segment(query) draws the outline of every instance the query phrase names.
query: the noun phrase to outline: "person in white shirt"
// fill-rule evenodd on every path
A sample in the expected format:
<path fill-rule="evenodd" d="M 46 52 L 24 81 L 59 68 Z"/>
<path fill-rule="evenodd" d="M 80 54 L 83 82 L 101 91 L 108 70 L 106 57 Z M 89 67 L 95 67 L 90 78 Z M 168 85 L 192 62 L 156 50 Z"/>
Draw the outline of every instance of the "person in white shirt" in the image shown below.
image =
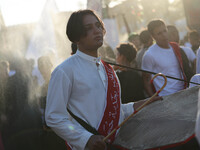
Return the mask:
<path fill-rule="evenodd" d="M 198 105 L 197 120 L 196 118 L 195 133 L 196 137 L 199 144 L 200 146 L 200 91 L 199 94 Z M 200 74 L 196 74 L 191 78 L 190 82 L 192 82 L 200 84 Z M 196 84 L 190 83 L 189 89 L 190 88 L 198 85 Z"/>
<path fill-rule="evenodd" d="M 140 34 L 139 36 L 140 38 L 141 43 L 143 44 L 143 47 L 138 51 L 136 56 L 137 68 L 141 69 L 142 59 L 145 53 L 148 49 L 153 43 L 153 41 L 152 37 L 147 29 L 144 29 Z"/>
<path fill-rule="evenodd" d="M 196 74 L 199 74 L 200 72 L 200 48 L 198 48 L 196 56 L 197 57 L 196 70 Z"/>
<path fill-rule="evenodd" d="M 195 74 L 196 70 L 196 56 L 192 49 L 189 47 L 184 46 L 180 46 L 181 49 L 183 50 L 187 57 L 189 61 L 189 65 L 192 69 L 193 71 L 193 75 Z M 178 29 L 177 30 L 176 26 L 172 25 L 167 25 L 168 33 L 169 37 L 169 41 L 171 42 L 175 42 L 179 44 L 180 42 L 178 41 L 180 41 Z"/>
<path fill-rule="evenodd" d="M 191 48 L 194 52 L 196 55 L 198 48 L 199 50 L 200 44 L 200 37 L 199 33 L 195 30 L 191 30 L 193 31 L 190 31 L 188 35 L 188 39 L 191 44 Z"/>
<path fill-rule="evenodd" d="M 136 103 L 121 104 L 120 95 L 120 87 L 119 82 L 115 73 L 111 66 L 107 64 L 98 57 L 97 56 L 97 49 L 103 45 L 103 37 L 106 33 L 103 23 L 99 17 L 91 10 L 86 9 L 73 12 L 68 21 L 66 33 L 70 41 L 77 44 L 78 49 L 76 53 L 67 59 L 54 70 L 51 77 L 48 89 L 46 109 L 45 116 L 47 125 L 68 143 L 68 149 L 77 150 L 89 149 L 92 150 L 103 150 L 107 147 L 103 139 L 106 136 L 128 116 L 134 112 L 137 108 L 143 104 L 146 100 L 140 101 Z M 96 135 L 90 132 L 77 122 L 73 117 L 69 115 L 68 110 L 70 110 L 75 115 L 97 130 L 102 135 Z M 113 142 L 116 134 L 113 134 L 107 142 Z M 161 99 L 161 97 L 157 97 L 152 101 Z"/>
<path fill-rule="evenodd" d="M 162 73 L 166 75 L 181 79 L 186 78 L 186 77 L 183 73 L 182 67 L 182 63 L 178 57 L 177 53 L 177 49 L 178 45 L 175 43 L 169 43 L 168 34 L 167 29 L 165 23 L 161 20 L 153 20 L 149 22 L 148 26 L 148 30 L 153 38 L 156 42 L 155 44 L 150 47 L 149 48 L 146 52 L 143 57 L 142 64 L 142 69 L 145 70 L 157 73 Z M 144 86 L 148 95 L 151 96 L 153 95 L 155 91 L 154 90 L 158 91 L 163 84 L 164 82 L 165 81 L 161 78 L 156 78 L 153 83 L 153 87 L 151 82 L 150 81 L 152 77 L 152 75 L 148 73 L 143 73 Z M 172 94 L 185 88 L 185 83 L 181 81 L 168 78 L 166 87 L 164 89 L 159 95 L 163 96 Z"/>

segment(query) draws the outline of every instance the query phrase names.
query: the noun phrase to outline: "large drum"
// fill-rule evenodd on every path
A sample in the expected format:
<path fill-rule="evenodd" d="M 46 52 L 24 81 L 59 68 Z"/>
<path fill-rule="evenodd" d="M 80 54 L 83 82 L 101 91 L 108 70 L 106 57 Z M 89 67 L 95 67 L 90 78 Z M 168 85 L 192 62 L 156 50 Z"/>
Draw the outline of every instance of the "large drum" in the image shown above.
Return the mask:
<path fill-rule="evenodd" d="M 198 95 L 199 87 L 198 86 L 191 88 L 187 89 L 168 96 L 164 96 L 162 101 L 157 101 L 145 107 L 122 126 L 114 142 L 114 144 L 118 145 L 127 149 L 136 150 L 153 149 L 157 148 L 164 149 L 182 144 L 188 141 L 194 137 L 194 132 L 196 119 L 197 109 Z"/>

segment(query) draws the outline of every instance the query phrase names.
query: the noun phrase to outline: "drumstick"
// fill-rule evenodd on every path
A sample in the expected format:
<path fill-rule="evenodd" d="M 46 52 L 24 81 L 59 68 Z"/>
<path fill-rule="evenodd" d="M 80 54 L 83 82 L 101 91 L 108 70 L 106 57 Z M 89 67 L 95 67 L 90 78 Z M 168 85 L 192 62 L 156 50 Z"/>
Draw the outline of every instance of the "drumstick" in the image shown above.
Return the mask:
<path fill-rule="evenodd" d="M 159 73 L 155 75 L 151 80 L 151 82 L 158 76 L 162 76 L 165 80 L 165 81 L 162 87 L 148 100 L 137 109 L 129 116 L 119 125 L 110 132 L 103 140 L 104 141 L 105 141 L 113 134 L 118 130 L 116 129 L 118 129 L 126 122 L 139 111 L 145 106 L 150 103 L 152 99 L 156 96 L 163 90 L 167 83 L 167 79 L 163 74 Z"/>

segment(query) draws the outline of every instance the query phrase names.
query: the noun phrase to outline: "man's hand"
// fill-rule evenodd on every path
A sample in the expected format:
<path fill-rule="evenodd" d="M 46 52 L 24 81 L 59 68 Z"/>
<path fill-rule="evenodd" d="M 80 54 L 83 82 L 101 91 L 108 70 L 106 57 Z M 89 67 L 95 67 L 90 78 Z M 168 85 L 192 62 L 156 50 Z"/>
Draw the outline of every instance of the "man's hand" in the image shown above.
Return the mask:
<path fill-rule="evenodd" d="M 92 135 L 89 139 L 86 146 L 87 148 L 88 146 L 89 150 L 105 150 L 106 148 L 106 144 L 103 140 L 104 136 L 98 135 Z"/>
<path fill-rule="evenodd" d="M 140 107 L 147 101 L 152 97 L 149 98 L 144 100 L 141 100 L 134 103 L 133 108 L 134 106 L 134 110 L 136 110 Z M 160 96 L 156 96 L 151 99 L 151 100 L 148 104 L 152 103 L 159 100 L 163 100 L 164 99 Z"/>

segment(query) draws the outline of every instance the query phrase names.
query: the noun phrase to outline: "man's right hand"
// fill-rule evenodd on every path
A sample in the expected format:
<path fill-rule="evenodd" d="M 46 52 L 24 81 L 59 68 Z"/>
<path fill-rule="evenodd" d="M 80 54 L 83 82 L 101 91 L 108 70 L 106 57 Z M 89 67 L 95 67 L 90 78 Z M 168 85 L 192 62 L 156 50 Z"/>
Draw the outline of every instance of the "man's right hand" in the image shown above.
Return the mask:
<path fill-rule="evenodd" d="M 100 135 L 92 135 L 89 139 L 87 143 L 86 147 L 90 149 L 88 150 L 105 150 L 106 148 L 106 144 L 103 140 L 104 136 Z"/>

